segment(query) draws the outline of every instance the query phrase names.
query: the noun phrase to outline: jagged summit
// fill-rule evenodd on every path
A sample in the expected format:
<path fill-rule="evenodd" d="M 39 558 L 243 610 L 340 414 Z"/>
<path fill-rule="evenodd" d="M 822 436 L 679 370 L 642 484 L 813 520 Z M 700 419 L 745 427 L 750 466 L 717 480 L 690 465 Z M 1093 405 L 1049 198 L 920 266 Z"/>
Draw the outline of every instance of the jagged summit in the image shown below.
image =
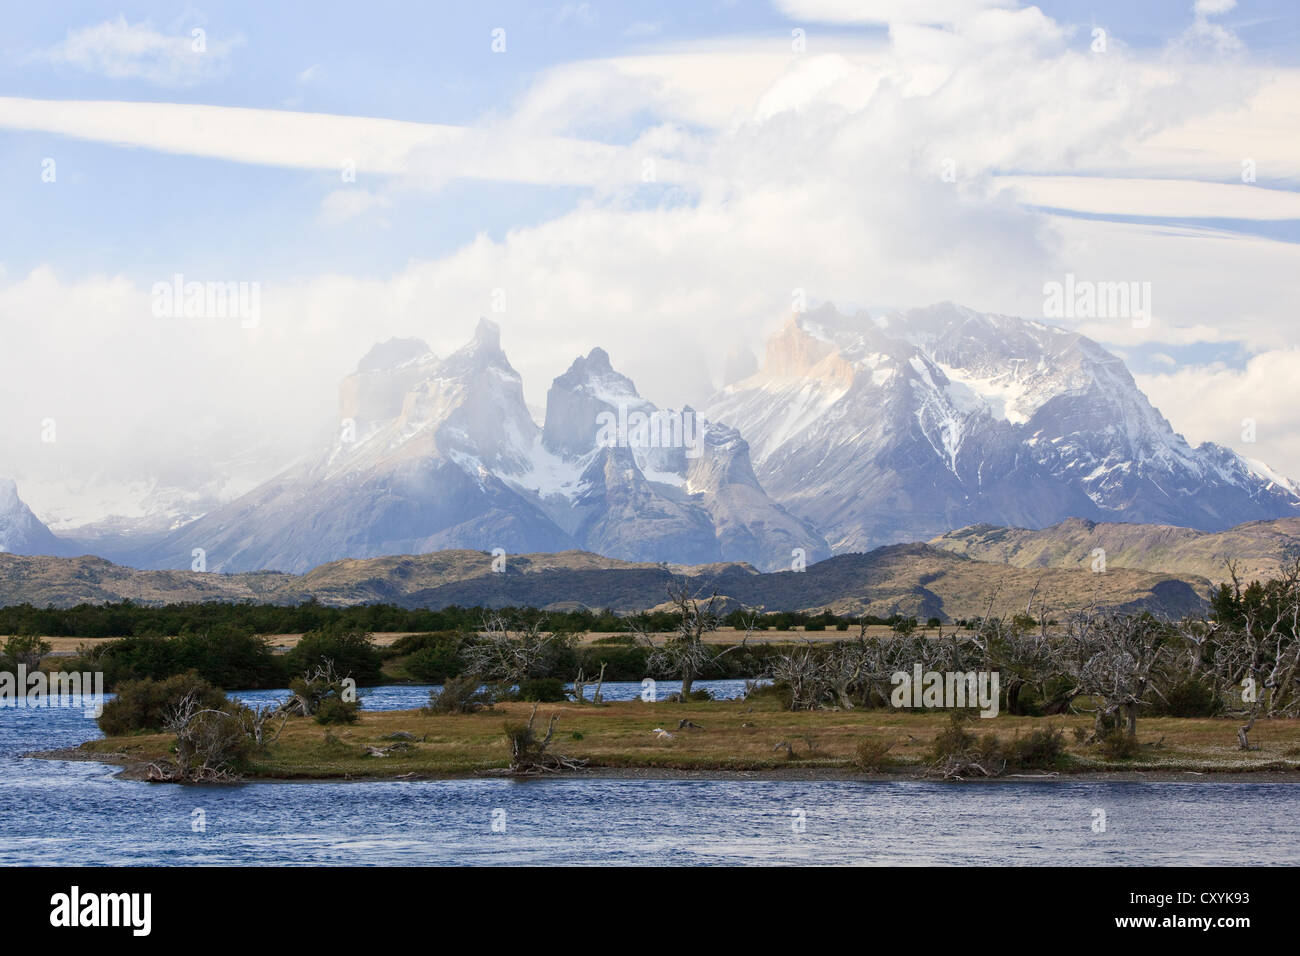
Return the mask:
<path fill-rule="evenodd" d="M 73 547 L 56 536 L 41 522 L 19 496 L 16 482 L 12 478 L 0 477 L 0 552 L 11 554 L 65 556 L 73 552 Z"/>
<path fill-rule="evenodd" d="M 836 550 L 862 549 L 893 541 L 925 539 L 956 527 L 983 522 L 1037 529 L 1073 516 L 1098 521 L 1159 522 L 1213 530 L 1249 520 L 1290 516 L 1300 504 L 1293 492 L 1229 450 L 1209 443 L 1193 448 L 1146 399 L 1120 359 L 1084 336 L 1034 321 L 977 312 L 950 302 L 883 316 L 842 315 L 828 305 L 794 317 L 770 339 L 762 370 L 724 389 L 707 404 L 707 417 L 736 426 L 754 448 L 758 479 L 774 498 L 827 533 Z"/>
<path fill-rule="evenodd" d="M 471 349 L 497 352 L 501 352 L 501 339 L 500 326 L 495 322 L 484 317 L 480 317 L 477 322 L 471 342 L 467 344 L 466 349 Z"/>
<path fill-rule="evenodd" d="M 810 563 L 831 554 L 935 537 L 974 524 L 1034 529 L 1066 521 L 1152 523 L 1216 531 L 1243 522 L 1300 515 L 1297 485 L 1219 445 L 1191 446 L 1146 399 L 1121 360 L 1082 335 L 1036 322 L 943 303 L 884 315 L 842 314 L 830 304 L 791 316 L 767 343 L 763 363 L 725 387 L 702 408 L 661 408 L 643 397 L 602 347 L 577 357 L 551 384 L 541 427 L 525 405 L 522 380 L 503 350 L 498 325 L 481 318 L 465 345 L 440 360 L 418 339 L 392 339 L 371 349 L 340 388 L 341 430 L 329 447 L 225 506 L 177 530 L 147 556 L 152 567 L 189 567 L 193 548 L 203 548 L 213 570 L 302 570 L 331 560 L 459 548 L 516 552 L 582 548 L 625 560 L 674 563 L 745 562 L 766 570 L 789 568 L 796 553 Z"/>
<path fill-rule="evenodd" d="M 392 338 L 382 343 L 377 343 L 358 363 L 357 372 L 370 372 L 398 368 L 413 362 L 434 358 L 432 351 L 423 340 L 416 338 Z"/>
<path fill-rule="evenodd" d="M 747 446 L 734 431 L 699 420 L 693 409 L 660 409 L 640 396 L 631 380 L 614 369 L 607 351 L 595 347 L 552 382 L 543 426 L 539 429 L 525 405 L 521 379 L 503 351 L 497 324 L 481 318 L 469 342 L 440 361 L 418 340 L 391 340 L 373 349 L 341 386 L 340 401 L 345 426 L 327 450 L 170 536 L 149 558 L 153 566 L 187 567 L 194 547 L 204 548 L 210 569 L 228 571 L 266 568 L 299 571 L 330 560 L 455 548 L 543 551 L 581 547 L 624 559 L 680 563 L 742 560 L 764 567 L 786 567 L 796 547 L 815 558 L 830 554 L 821 536 L 769 499 L 752 473 Z"/>

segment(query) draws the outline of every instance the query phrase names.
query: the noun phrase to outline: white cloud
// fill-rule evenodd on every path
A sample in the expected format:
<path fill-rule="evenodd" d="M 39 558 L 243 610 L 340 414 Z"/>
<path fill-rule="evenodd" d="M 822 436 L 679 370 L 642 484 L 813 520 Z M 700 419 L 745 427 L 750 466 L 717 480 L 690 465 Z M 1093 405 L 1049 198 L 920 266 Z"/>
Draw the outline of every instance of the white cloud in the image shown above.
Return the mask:
<path fill-rule="evenodd" d="M 790 19 L 839 24 L 956 24 L 986 9 L 1015 6 L 1015 0 L 870 0 L 776 0 L 776 7 Z"/>
<path fill-rule="evenodd" d="M 575 24 L 583 26 L 590 26 L 595 22 L 596 16 L 589 3 L 585 2 L 568 2 L 561 6 L 556 16 L 556 21 L 561 24 Z"/>
<path fill-rule="evenodd" d="M 458 178 L 511 181 L 547 185 L 595 185 L 639 180 L 641 156 L 619 147 L 569 137 L 516 135 L 511 129 L 474 128 L 363 117 L 172 103 L 138 103 L 107 101 L 53 101 L 0 97 L 0 128 L 36 130 L 100 142 L 261 165 L 319 170 L 337 170 L 350 162 L 359 175 L 408 176 L 433 187 Z M 659 165 L 659 176 L 665 180 L 690 178 L 691 172 L 668 159 Z"/>
<path fill-rule="evenodd" d="M 1153 315 L 1149 325 L 1136 326 L 1129 320 L 1112 320 L 1077 323 L 1077 329 L 1105 344 L 1124 347 L 1159 342 L 1170 346 L 1206 343 L 1240 342 L 1251 351 L 1283 348 L 1294 339 L 1294 320 L 1286 278 L 1300 272 L 1300 244 L 1207 229 L 1138 225 L 1056 217 L 1051 222 L 1061 242 L 1054 263 L 1055 273 L 1038 277 L 1039 287 L 1028 290 L 1018 310 L 1023 315 L 1041 314 L 1043 281 L 1062 280 L 1067 270 L 1080 279 L 1098 282 L 1150 282 Z"/>
<path fill-rule="evenodd" d="M 1139 376 L 1137 381 L 1158 407 L 1173 413 L 1170 420 L 1194 442 L 1210 440 L 1225 444 L 1290 476 L 1300 475 L 1300 448 L 1294 438 L 1300 431 L 1300 377 L 1295 373 L 1300 361 L 1300 349 L 1284 348 L 1253 356 L 1243 369 L 1232 369 L 1221 365 L 1185 366 L 1167 374 Z M 1248 422 L 1253 423 L 1255 443 L 1243 440 Z"/>
<path fill-rule="evenodd" d="M 321 202 L 321 221 L 328 225 L 338 225 L 376 209 L 382 209 L 391 206 L 392 202 L 388 196 L 355 186 L 332 190 Z"/>
<path fill-rule="evenodd" d="M 1086 211 L 1220 209 L 1270 219 L 1269 199 L 1294 206 L 1294 197 L 1230 183 L 1243 156 L 1259 155 L 1261 183 L 1293 170 L 1295 108 L 1262 73 L 1184 47 L 1135 57 L 1116 43 L 1105 56 L 1090 55 L 1038 9 L 986 10 L 951 7 L 952 29 L 897 23 L 887 37 L 849 41 L 813 36 L 807 55 L 792 55 L 787 38 L 741 39 L 566 66 L 545 72 L 509 114 L 474 128 L 356 117 L 172 104 L 51 102 L 0 98 L 0 125 L 263 165 L 334 171 L 351 159 L 366 186 L 330 192 L 319 215 L 335 223 L 397 201 L 392 190 L 431 187 L 462 177 L 598 187 L 572 210 L 540 225 L 512 229 L 497 242 L 480 236 L 442 259 L 411 264 L 385 280 L 325 276 L 263 286 L 263 326 L 252 333 L 188 325 L 160 330 L 140 319 L 143 291 L 120 279 L 61 280 L 42 272 L 0 286 L 0 325 L 20 329 L 0 359 L 0 377 L 22 394 L 17 422 L 28 423 L 46 401 L 131 422 L 139 409 L 174 422 L 159 432 L 184 434 L 187 421 L 214 417 L 300 438 L 330 424 L 338 380 L 374 342 L 394 335 L 423 336 L 441 355 L 461 344 L 497 289 L 504 289 L 503 340 L 535 404 L 575 356 L 601 344 L 649 397 L 665 405 L 701 400 L 725 351 L 739 343 L 755 346 L 787 314 L 796 287 L 815 300 L 908 305 L 950 299 L 988 310 L 1040 316 L 1043 283 L 1071 271 L 1084 279 L 1151 281 L 1156 315 L 1150 329 L 1096 322 L 1080 328 L 1114 347 L 1241 341 L 1262 350 L 1284 350 L 1292 333 L 1288 293 L 1300 246 L 1214 231 L 1128 225 L 1049 216 L 1027 208 L 997 177 L 1009 171 L 1058 177 L 1014 183 Z M 613 146 L 574 135 L 602 118 L 628 121 L 654 116 L 631 145 Z M 634 192 L 648 155 L 656 158 L 656 181 L 686 185 L 686 195 L 656 206 Z M 44 389 L 36 376 L 61 349 L 69 353 L 66 393 Z M 1170 178 L 1177 164 L 1222 171 L 1185 186 L 1131 181 Z M 1162 379 L 1171 402 L 1157 401 L 1181 429 L 1197 411 Z M 1075 178 L 1118 170 L 1125 176 L 1105 188 Z M 1268 449 L 1256 456 L 1298 470 Z M 113 390 L 104 386 L 103 368 L 114 369 Z M 1222 140 L 1225 127 L 1246 138 Z"/>
<path fill-rule="evenodd" d="M 1193 11 L 1199 16 L 1206 16 L 1219 15 L 1230 11 L 1236 7 L 1236 0 L 1196 0 Z"/>
<path fill-rule="evenodd" d="M 1098 214 L 1171 218 L 1181 217 L 1262 220 L 1300 219 L 1300 192 L 1285 191 L 1248 184 L 1207 183 L 1189 180 L 1131 179 L 1100 177 L 999 176 L 996 183 L 1016 190 L 1023 201 L 1032 205 Z"/>
<path fill-rule="evenodd" d="M 43 53 L 44 58 L 112 79 L 139 78 L 158 85 L 181 87 L 193 85 L 222 72 L 231 51 L 242 42 L 242 38 L 210 37 L 204 27 L 195 26 L 179 34 L 166 34 L 157 30 L 147 21 L 131 24 L 120 14 L 116 19 L 69 32 L 65 40 Z"/>

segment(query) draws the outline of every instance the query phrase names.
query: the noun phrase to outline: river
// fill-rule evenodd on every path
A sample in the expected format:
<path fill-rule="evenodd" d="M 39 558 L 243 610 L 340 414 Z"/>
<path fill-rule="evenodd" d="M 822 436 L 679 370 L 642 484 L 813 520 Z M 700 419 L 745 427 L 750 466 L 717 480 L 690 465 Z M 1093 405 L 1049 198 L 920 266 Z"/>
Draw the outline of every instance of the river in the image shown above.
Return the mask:
<path fill-rule="evenodd" d="M 1031 781 L 968 784 L 740 779 L 634 779 L 580 778 L 331 783 L 268 783 L 198 787 L 156 785 L 116 778 L 117 769 L 100 763 L 22 759 L 22 752 L 75 745 L 100 733 L 78 708 L 32 710 L 0 708 L 0 864 L 102 865 L 283 864 L 401 865 L 406 864 L 1068 864 L 1300 864 L 1300 785 L 1287 783 Z M 368 689 L 367 709 L 398 709 L 422 705 L 429 688 L 403 686 Z M 624 699 L 640 692 L 640 684 L 606 684 L 607 699 Z M 722 696 L 737 693 L 744 682 L 700 682 Z M 272 700 L 284 692 L 238 693 L 247 700 Z M 676 689 L 661 681 L 660 694 Z"/>

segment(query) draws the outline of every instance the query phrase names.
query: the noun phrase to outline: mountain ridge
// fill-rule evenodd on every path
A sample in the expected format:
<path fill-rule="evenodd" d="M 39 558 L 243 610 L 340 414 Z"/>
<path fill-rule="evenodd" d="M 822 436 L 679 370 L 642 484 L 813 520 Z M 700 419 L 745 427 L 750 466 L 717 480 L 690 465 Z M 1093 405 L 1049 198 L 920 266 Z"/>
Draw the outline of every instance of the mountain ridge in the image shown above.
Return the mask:
<path fill-rule="evenodd" d="M 981 313 L 948 303 L 875 317 L 863 312 L 846 317 L 829 304 L 795 315 L 769 341 L 767 361 L 759 372 L 718 392 L 705 406 L 706 417 L 735 426 L 752 445 L 757 477 L 772 498 L 822 531 L 837 552 L 869 548 L 892 541 L 926 540 L 958 527 L 979 523 L 1042 528 L 1071 517 L 1171 524 L 1216 531 L 1245 521 L 1300 515 L 1294 483 L 1279 484 L 1231 450 L 1208 442 L 1193 448 L 1147 400 L 1120 359 L 1083 335 L 1035 321 Z"/>
<path fill-rule="evenodd" d="M 952 620 L 983 615 L 992 605 L 996 614 L 1023 612 L 1031 598 L 1060 615 L 1095 603 L 1124 610 L 1147 610 L 1170 617 L 1203 610 L 1210 582 L 1119 568 L 1101 574 L 1065 569 L 1021 569 L 977 561 L 923 544 L 886 545 L 870 553 L 837 555 L 801 571 L 762 572 L 740 562 L 689 566 L 620 561 L 580 551 L 507 556 L 503 571 L 495 571 L 492 553 L 463 550 L 331 562 L 300 575 L 268 571 L 233 573 L 129 569 L 95 557 L 61 558 L 0 555 L 0 602 L 61 607 L 126 600 L 147 604 L 229 601 L 292 604 L 313 600 L 332 605 L 391 603 L 407 607 L 584 605 L 627 613 L 653 608 L 665 602 L 669 583 L 683 579 L 701 595 L 716 590 L 728 606 L 888 617 L 895 613 Z"/>
<path fill-rule="evenodd" d="M 1229 580 L 1231 563 L 1245 582 L 1278 576 L 1300 556 L 1300 517 L 1243 523 L 1220 532 L 1208 532 L 1174 526 L 1094 522 L 1083 519 L 1071 519 L 1043 529 L 1002 528 L 989 525 L 975 525 L 945 533 L 929 541 L 932 546 L 979 560 L 1025 568 L 1090 568 L 1097 549 L 1103 550 L 1107 568 L 1122 567 L 1179 575 L 1195 575 L 1218 583 Z"/>
<path fill-rule="evenodd" d="M 632 381 L 613 370 L 608 354 L 598 348 L 579 358 L 549 388 L 545 425 L 537 426 L 523 398 L 522 380 L 502 350 L 498 325 L 481 318 L 466 346 L 440 360 L 420 340 L 391 340 L 372 349 L 340 387 L 341 432 L 331 447 L 272 478 L 247 494 L 180 529 L 130 561 L 152 568 L 185 567 L 197 554 L 212 571 L 271 569 L 300 572 L 335 559 L 467 548 L 518 553 L 583 548 L 623 559 L 697 563 L 740 559 L 768 567 L 789 566 L 796 548 L 815 561 L 831 553 L 816 531 L 770 500 L 752 473 L 747 445 L 734 430 L 698 419 L 692 409 L 662 409 L 638 395 Z"/>
<path fill-rule="evenodd" d="M 624 560 L 692 564 L 741 561 L 770 572 L 897 542 L 930 541 L 971 525 L 1042 529 L 1072 518 L 1098 522 L 1168 525 L 1215 533 L 1251 521 L 1300 517 L 1300 485 L 1213 442 L 1192 447 L 1145 397 L 1122 360 L 1083 335 L 1036 321 L 977 312 L 948 302 L 884 315 L 842 314 L 830 303 L 791 316 L 768 340 L 762 366 L 732 349 L 726 377 L 740 376 L 697 409 L 660 407 L 643 397 L 600 346 L 577 358 L 551 382 L 540 424 L 525 402 L 522 379 L 505 354 L 498 325 L 480 318 L 465 346 L 440 358 L 420 338 L 392 339 L 372 346 L 340 384 L 338 433 L 318 449 L 244 494 L 172 530 L 114 528 L 93 538 L 93 550 L 134 567 L 239 571 L 273 569 L 300 573 L 336 559 L 467 549 L 524 553 L 584 549 Z M 81 549 L 50 534 L 19 502 L 8 509 L 14 551 L 68 554 Z"/>

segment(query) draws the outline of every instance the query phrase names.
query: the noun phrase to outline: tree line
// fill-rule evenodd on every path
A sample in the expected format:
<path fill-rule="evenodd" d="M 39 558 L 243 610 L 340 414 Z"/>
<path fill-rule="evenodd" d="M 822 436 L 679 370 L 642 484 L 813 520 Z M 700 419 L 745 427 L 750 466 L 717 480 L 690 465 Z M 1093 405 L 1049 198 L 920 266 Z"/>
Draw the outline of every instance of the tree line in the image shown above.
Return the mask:
<path fill-rule="evenodd" d="M 388 632 L 468 631 L 477 627 L 486 615 L 500 613 L 527 624 L 545 617 L 549 628 L 562 633 L 629 632 L 638 627 L 660 632 L 674 630 L 678 619 L 673 611 L 620 614 L 610 609 L 580 609 L 550 612 L 528 607 L 494 608 L 452 606 L 438 610 L 406 608 L 391 604 L 369 604 L 344 607 L 327 606 L 313 600 L 293 606 L 268 604 L 219 602 L 149 605 L 126 601 L 97 604 L 82 604 L 70 608 L 38 607 L 26 603 L 0 607 L 0 634 L 54 637 L 111 638 L 178 634 L 229 625 L 262 634 L 300 634 L 330 629 Z M 863 623 L 892 626 L 905 620 L 917 625 L 915 618 L 835 615 L 828 611 L 806 612 L 765 612 L 754 625 L 761 630 L 782 630 L 803 627 L 813 630 L 845 630 Z M 723 626 L 739 626 L 748 615 L 741 609 L 720 617 Z"/>

